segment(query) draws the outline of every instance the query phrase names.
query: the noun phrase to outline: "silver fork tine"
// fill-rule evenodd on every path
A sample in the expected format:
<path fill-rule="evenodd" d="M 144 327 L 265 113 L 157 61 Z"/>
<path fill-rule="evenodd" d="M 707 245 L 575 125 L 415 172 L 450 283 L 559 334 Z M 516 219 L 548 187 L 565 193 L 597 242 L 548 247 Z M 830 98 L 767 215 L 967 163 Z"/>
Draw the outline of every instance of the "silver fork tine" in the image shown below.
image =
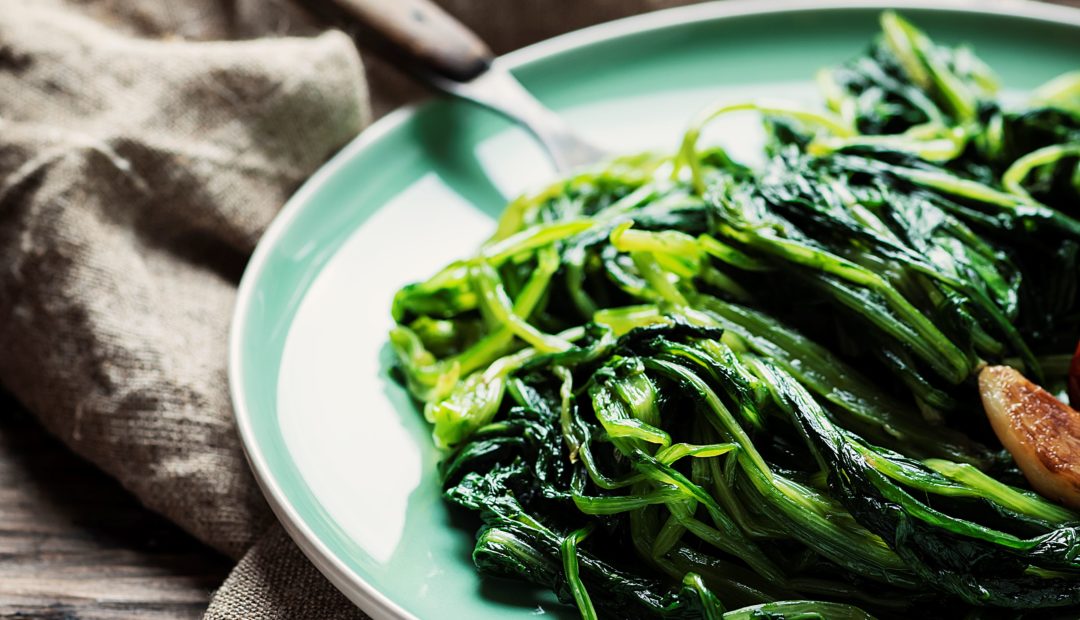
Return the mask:
<path fill-rule="evenodd" d="M 547 152 L 558 171 L 564 173 L 604 158 L 604 152 L 574 133 L 564 120 L 537 100 L 497 61 L 489 48 L 477 35 L 429 0 L 309 0 L 309 4 L 323 11 L 336 9 L 347 26 L 366 30 L 360 40 L 368 43 L 371 50 L 410 72 L 417 78 L 446 93 L 491 109 L 520 124 L 536 137 Z"/>
<path fill-rule="evenodd" d="M 563 118 L 541 103 L 506 69 L 496 63 L 470 81 L 460 82 L 433 75 L 426 76 L 432 85 L 449 94 L 485 107 L 503 115 L 525 128 L 541 143 L 559 173 L 566 173 L 606 158 L 607 153 L 578 135 Z"/>

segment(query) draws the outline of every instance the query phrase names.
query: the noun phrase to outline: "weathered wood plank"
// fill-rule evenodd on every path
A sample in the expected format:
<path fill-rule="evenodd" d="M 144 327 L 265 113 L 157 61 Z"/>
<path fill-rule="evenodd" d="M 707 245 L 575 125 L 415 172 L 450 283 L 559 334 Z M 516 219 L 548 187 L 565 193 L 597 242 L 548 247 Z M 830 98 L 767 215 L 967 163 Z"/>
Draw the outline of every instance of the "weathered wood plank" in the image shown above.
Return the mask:
<path fill-rule="evenodd" d="M 37 618 L 62 620 L 191 619 L 200 617 L 214 588 L 221 584 L 231 563 L 142 506 L 119 485 L 67 450 L 8 399 L 0 394 L 0 618 Z"/>

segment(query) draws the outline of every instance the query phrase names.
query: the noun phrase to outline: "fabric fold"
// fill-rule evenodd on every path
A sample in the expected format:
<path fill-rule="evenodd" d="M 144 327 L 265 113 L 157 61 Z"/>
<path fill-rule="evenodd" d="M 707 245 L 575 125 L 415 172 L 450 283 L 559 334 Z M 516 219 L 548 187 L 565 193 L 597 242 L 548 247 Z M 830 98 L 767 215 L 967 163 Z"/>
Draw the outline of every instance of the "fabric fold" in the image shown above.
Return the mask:
<path fill-rule="evenodd" d="M 124 34 L 57 4 L 19 1 L 9 3 L 0 22 L 0 265 L 0 383 L 72 449 L 121 481 L 147 506 L 167 516 L 201 540 L 234 557 L 240 557 L 272 519 L 248 471 L 233 424 L 225 370 L 228 325 L 238 277 L 258 238 L 290 193 L 330 155 L 358 133 L 369 119 L 362 69 L 351 39 L 335 31 L 311 38 L 280 38 L 208 43 L 143 39 Z"/>
<path fill-rule="evenodd" d="M 216 594 L 204 616 L 204 620 L 291 620 L 299 618 L 317 618 L 321 620 L 353 620 L 367 617 L 326 580 L 301 552 L 280 525 L 274 524 L 244 556 Z"/>

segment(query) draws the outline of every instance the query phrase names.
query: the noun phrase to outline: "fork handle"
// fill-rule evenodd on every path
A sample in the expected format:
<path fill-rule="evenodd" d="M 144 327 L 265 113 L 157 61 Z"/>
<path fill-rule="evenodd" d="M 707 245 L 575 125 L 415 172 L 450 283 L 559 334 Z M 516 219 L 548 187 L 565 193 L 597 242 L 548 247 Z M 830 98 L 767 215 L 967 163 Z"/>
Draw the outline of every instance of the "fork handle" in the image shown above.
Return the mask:
<path fill-rule="evenodd" d="M 427 71 L 458 82 L 466 82 L 482 73 L 490 66 L 494 56 L 491 50 L 470 30 L 430 0 L 333 0 L 334 4 L 352 21 L 356 22 L 377 34 L 382 40 L 384 52 L 401 57 L 418 69 Z"/>

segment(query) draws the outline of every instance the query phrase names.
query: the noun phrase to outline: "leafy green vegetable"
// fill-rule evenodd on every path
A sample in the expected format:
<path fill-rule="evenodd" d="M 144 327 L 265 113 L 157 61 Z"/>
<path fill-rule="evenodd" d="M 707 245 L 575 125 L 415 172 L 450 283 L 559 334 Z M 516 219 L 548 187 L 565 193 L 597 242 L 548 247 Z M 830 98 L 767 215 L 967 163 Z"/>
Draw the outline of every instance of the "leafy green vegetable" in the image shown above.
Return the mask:
<path fill-rule="evenodd" d="M 446 457 L 441 467 L 447 500 L 482 519 L 473 558 L 481 572 L 539 583 L 585 617 L 799 618 L 983 617 L 982 607 L 1080 613 L 1080 516 L 1031 492 L 997 442 L 981 410 L 972 377 L 987 363 L 1016 365 L 1048 385 L 1064 385 L 1067 361 L 1080 331 L 1080 115 L 1076 73 L 1038 89 L 1029 107 L 1009 108 L 994 99 L 996 79 L 969 49 L 938 46 L 901 16 L 884 13 L 882 35 L 863 56 L 819 73 L 827 110 L 779 102 L 747 102 L 706 110 L 691 124 L 677 155 L 624 157 L 512 202 L 493 237 L 477 254 L 397 293 L 392 311 L 397 324 L 390 336 L 404 382 L 420 402 Z M 768 133 L 764 162 L 752 167 L 736 162 L 722 148 L 698 145 L 703 128 L 717 116 L 738 111 L 761 113 Z"/>

